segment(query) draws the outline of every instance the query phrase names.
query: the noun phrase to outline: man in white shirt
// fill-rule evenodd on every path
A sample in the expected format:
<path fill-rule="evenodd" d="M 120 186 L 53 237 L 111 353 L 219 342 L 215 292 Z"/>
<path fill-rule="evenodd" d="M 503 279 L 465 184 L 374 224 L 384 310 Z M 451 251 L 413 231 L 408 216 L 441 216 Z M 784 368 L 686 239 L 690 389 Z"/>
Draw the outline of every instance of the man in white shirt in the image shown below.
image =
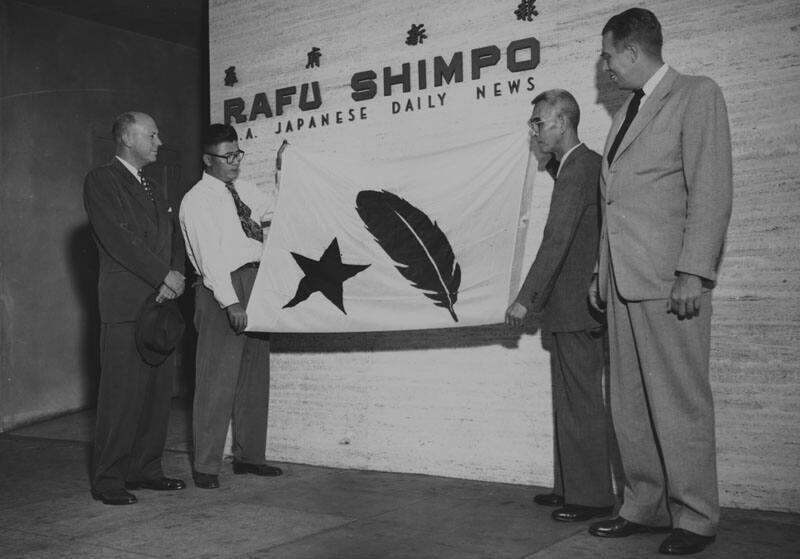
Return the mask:
<path fill-rule="evenodd" d="M 233 473 L 277 476 L 282 474 L 281 469 L 265 463 L 269 389 L 269 339 L 267 334 L 244 333 L 247 323 L 246 307 L 256 276 L 263 248 L 264 226 L 269 225 L 274 207 L 273 199 L 254 184 L 237 180 L 244 152 L 239 149 L 237 132 L 230 125 L 214 124 L 206 131 L 203 142 L 205 172 L 201 180 L 185 195 L 180 208 L 180 221 L 188 256 L 199 277 L 195 290 L 195 325 L 198 333 L 193 421 L 194 455 L 193 476 L 196 487 L 211 489 L 219 487 L 218 477 L 229 421 L 232 421 Z"/>

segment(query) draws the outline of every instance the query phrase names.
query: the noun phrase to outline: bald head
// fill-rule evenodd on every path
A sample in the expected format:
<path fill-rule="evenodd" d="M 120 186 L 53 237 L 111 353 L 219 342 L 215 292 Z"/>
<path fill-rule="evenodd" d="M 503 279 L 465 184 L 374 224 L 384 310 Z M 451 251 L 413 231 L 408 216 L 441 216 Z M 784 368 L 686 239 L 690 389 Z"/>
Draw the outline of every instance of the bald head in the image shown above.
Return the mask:
<path fill-rule="evenodd" d="M 115 142 L 117 155 L 138 169 L 157 160 L 158 147 L 162 145 L 156 123 L 149 115 L 139 112 L 125 112 L 116 117 L 112 126 L 112 135 Z"/>

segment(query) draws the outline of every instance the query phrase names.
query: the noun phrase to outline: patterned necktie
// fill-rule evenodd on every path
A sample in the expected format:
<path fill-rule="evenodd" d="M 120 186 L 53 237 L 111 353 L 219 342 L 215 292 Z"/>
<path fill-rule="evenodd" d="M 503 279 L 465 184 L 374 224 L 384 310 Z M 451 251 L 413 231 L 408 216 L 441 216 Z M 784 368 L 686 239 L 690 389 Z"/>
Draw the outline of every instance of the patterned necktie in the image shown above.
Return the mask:
<path fill-rule="evenodd" d="M 140 168 L 138 171 L 138 176 L 147 197 L 151 202 L 155 204 L 155 198 L 152 186 L 147 178 L 144 174 Z"/>
<path fill-rule="evenodd" d="M 626 113 L 625 118 L 617 134 L 607 155 L 607 160 L 609 165 L 611 164 L 618 148 L 622 140 L 632 121 L 638 112 L 640 101 L 644 94 L 643 90 L 637 89 L 633 91 L 634 95 L 629 104 Z"/>
<path fill-rule="evenodd" d="M 247 237 L 263 243 L 263 231 L 260 225 L 251 218 L 251 210 L 240 198 L 234 186 L 233 182 L 226 182 L 225 185 L 230 192 L 233 198 L 242 229 Z"/>

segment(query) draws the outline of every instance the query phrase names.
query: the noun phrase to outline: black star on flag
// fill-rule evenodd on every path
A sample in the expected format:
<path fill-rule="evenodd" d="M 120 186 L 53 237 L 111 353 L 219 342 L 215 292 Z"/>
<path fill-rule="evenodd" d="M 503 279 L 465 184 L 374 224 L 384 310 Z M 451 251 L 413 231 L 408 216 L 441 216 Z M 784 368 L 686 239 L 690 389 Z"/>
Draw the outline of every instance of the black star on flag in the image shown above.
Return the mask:
<path fill-rule="evenodd" d="M 337 238 L 334 238 L 318 262 L 308 257 L 292 252 L 291 254 L 305 275 L 300 281 L 295 296 L 282 308 L 293 307 L 307 299 L 315 292 L 319 291 L 345 314 L 347 314 L 343 304 L 343 282 L 369 267 L 369 265 L 361 265 L 343 264 Z"/>

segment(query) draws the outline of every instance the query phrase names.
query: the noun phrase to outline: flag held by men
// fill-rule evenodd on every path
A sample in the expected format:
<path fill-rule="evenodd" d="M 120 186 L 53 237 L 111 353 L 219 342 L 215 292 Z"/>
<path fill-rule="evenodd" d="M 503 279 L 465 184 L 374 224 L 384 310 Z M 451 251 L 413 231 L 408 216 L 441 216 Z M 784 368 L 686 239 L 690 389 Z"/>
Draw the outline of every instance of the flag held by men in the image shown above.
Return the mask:
<path fill-rule="evenodd" d="M 290 145 L 283 156 L 278 205 L 248 308 L 248 330 L 274 332 L 342 332 L 420 329 L 501 323 L 509 300 L 515 261 L 521 257 L 520 210 L 529 155 L 527 137 L 516 133 L 436 153 L 385 161 L 367 162 L 340 154 L 335 159 L 304 151 L 302 145 Z"/>

